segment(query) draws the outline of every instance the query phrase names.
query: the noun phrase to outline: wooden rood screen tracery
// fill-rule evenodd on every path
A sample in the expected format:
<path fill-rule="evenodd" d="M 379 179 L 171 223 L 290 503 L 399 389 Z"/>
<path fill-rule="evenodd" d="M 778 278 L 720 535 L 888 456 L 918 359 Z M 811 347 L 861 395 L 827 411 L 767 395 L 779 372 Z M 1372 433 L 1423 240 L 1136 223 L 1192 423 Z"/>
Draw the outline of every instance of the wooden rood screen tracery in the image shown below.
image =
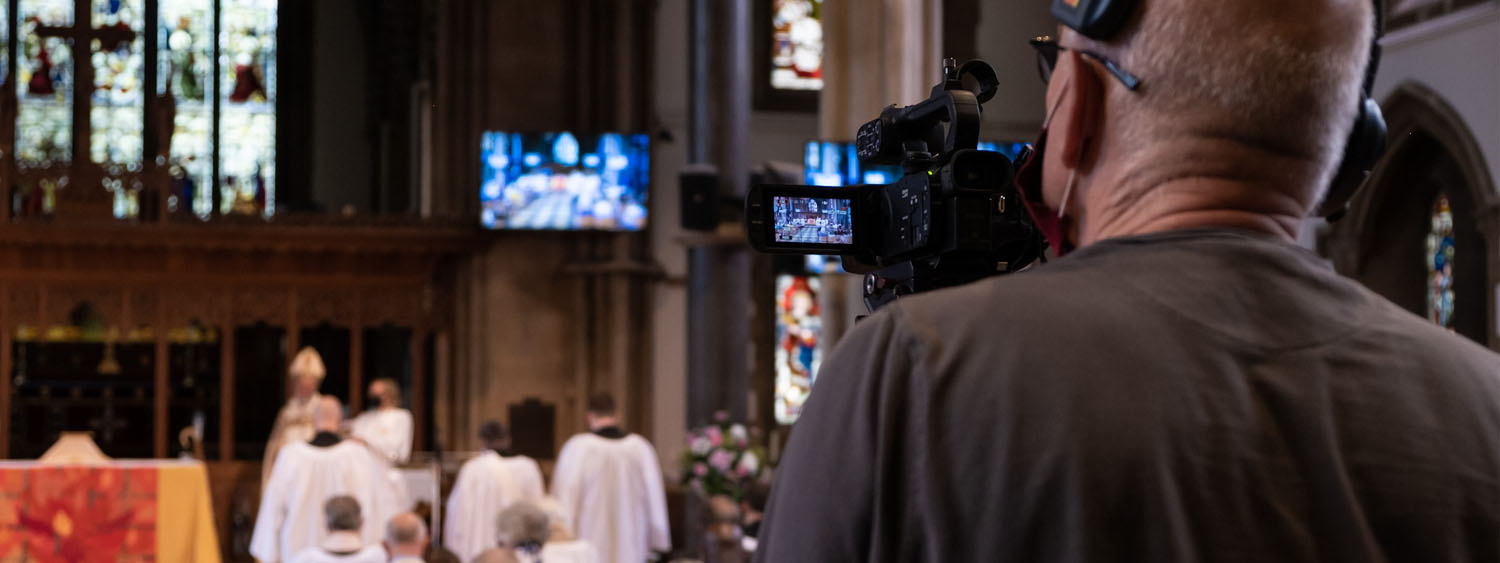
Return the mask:
<path fill-rule="evenodd" d="M 8 379 L 0 388 L 0 452 L 7 457 L 35 457 L 63 429 L 91 429 L 107 454 L 117 457 L 165 457 L 180 453 L 179 434 L 196 423 L 203 428 L 204 453 L 210 461 L 258 461 L 274 414 L 286 397 L 285 365 L 302 344 L 319 346 L 330 371 L 321 391 L 337 396 L 358 411 L 367 379 L 384 375 L 399 380 L 416 421 L 416 448 L 423 448 L 430 420 L 426 399 L 432 375 L 429 371 L 429 336 L 446 331 L 453 311 L 445 277 L 439 270 L 444 257 L 468 251 L 467 231 L 425 227 L 398 228 L 239 226 L 36 225 L 0 227 L 0 370 Z"/>

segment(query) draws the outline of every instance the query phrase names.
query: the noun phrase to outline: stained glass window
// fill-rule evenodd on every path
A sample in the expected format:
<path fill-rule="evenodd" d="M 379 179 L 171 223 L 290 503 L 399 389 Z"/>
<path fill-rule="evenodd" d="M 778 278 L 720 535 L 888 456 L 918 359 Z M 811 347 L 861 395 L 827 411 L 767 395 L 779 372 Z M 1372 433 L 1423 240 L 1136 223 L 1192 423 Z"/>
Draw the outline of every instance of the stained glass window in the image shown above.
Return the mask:
<path fill-rule="evenodd" d="M 1435 202 L 1431 211 L 1431 225 L 1426 244 L 1427 255 L 1426 262 L 1429 283 L 1427 302 L 1427 310 L 1429 319 L 1440 326 L 1452 329 L 1455 300 L 1453 281 L 1455 249 L 1453 227 L 1453 217 L 1449 200 L 1445 194 L 1440 194 Z"/>
<path fill-rule="evenodd" d="M 153 163 L 165 167 L 169 183 L 168 210 L 212 216 L 214 195 L 223 195 L 220 211 L 268 216 L 274 213 L 275 65 L 276 0 L 18 0 L 19 21 L 16 75 L 18 99 L 16 158 L 24 179 L 29 170 L 42 170 L 25 181 L 32 189 L 24 189 L 17 215 L 48 215 L 56 190 L 79 178 L 96 179 L 102 188 L 113 192 L 115 217 L 134 217 L 139 213 L 145 143 L 147 102 L 151 102 L 163 121 L 156 133 L 160 159 L 153 155 Z M 92 83 L 76 83 L 77 65 L 87 65 Z M 73 124 L 75 104 L 83 104 L 88 123 Z M 155 29 L 147 29 L 146 6 L 158 11 Z M 147 83 L 147 65 L 157 65 L 154 86 Z M 157 40 L 156 52 L 145 52 L 149 32 Z M 99 165 L 79 175 L 72 174 L 74 165 Z M 0 21 L 0 46 L 8 29 Z M 72 164 L 75 151 L 86 158 Z M 74 132 L 89 135 L 86 139 L 74 139 Z M 72 60 L 86 52 L 86 60 Z"/>
<path fill-rule="evenodd" d="M 0 0 L 0 14 L 7 14 L 7 17 L 0 17 L 0 82 L 9 77 L 8 58 L 6 54 L 9 43 L 10 32 L 9 9 L 9 4 L 8 0 Z"/>
<path fill-rule="evenodd" d="M 16 126 L 16 155 L 21 168 L 43 168 L 57 164 L 65 164 L 71 160 L 72 137 L 73 68 L 70 41 L 66 37 L 74 23 L 73 0 L 22 0 L 20 6 L 20 35 L 16 84 L 19 104 Z"/>
<path fill-rule="evenodd" d="M 819 313 L 819 301 L 820 279 L 811 276 L 781 275 L 777 278 L 776 320 L 775 381 L 774 416 L 779 424 L 791 424 L 796 421 L 811 391 L 822 357 L 822 328 Z"/>
<path fill-rule="evenodd" d="M 188 210 L 202 218 L 212 213 L 213 163 L 212 145 L 213 141 L 212 106 L 217 95 L 213 78 L 213 57 L 214 33 L 213 0 L 160 0 L 160 23 L 158 29 L 158 94 L 171 93 L 175 100 L 174 129 L 170 139 L 168 169 L 172 184 L 168 201 L 169 210 Z"/>
<path fill-rule="evenodd" d="M 139 167 L 142 155 L 144 88 L 144 44 L 142 30 L 144 23 L 144 0 L 94 0 L 92 18 L 95 34 L 91 41 L 91 54 L 94 73 L 94 86 L 91 110 L 91 135 L 90 150 L 93 163 L 121 165 L 133 170 Z"/>
<path fill-rule="evenodd" d="M 772 5 L 771 77 L 772 88 L 788 90 L 822 90 L 823 29 L 820 18 L 823 0 L 773 0 Z"/>
<path fill-rule="evenodd" d="M 275 208 L 275 124 L 276 64 L 275 36 L 277 0 L 223 0 L 220 33 L 221 52 L 220 79 L 225 89 L 218 94 L 221 99 L 220 141 L 222 213 L 272 215 Z"/>

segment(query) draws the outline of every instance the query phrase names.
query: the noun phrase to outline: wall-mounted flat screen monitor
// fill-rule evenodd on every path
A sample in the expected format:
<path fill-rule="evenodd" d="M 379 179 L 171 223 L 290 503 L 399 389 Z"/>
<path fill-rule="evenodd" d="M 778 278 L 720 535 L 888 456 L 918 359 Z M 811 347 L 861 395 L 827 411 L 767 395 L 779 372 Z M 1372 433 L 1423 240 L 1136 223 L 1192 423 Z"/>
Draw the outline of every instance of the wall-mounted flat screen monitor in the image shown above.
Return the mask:
<path fill-rule="evenodd" d="M 886 184 L 893 183 L 901 177 L 901 167 L 892 165 L 866 165 L 858 160 L 856 148 L 852 143 L 813 141 L 806 144 L 804 157 L 805 183 L 809 185 L 834 187 L 867 184 Z"/>
<path fill-rule="evenodd" d="M 612 133 L 590 134 L 567 132 L 539 133 L 485 132 L 481 138 L 480 222 L 485 229 L 638 231 L 646 226 L 650 152 L 648 135 Z"/>

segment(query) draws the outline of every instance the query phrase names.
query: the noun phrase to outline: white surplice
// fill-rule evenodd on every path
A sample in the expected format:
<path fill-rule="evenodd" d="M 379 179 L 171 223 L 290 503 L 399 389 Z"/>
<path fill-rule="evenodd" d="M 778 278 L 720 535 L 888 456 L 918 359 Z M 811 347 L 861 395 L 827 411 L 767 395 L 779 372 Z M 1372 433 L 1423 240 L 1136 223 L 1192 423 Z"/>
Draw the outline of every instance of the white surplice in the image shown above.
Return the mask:
<path fill-rule="evenodd" d="M 387 554 L 381 545 L 375 545 L 364 548 L 357 552 L 347 555 L 337 555 L 329 553 L 319 548 L 308 548 L 295 555 L 288 563 L 387 563 Z"/>
<path fill-rule="evenodd" d="M 573 436 L 562 448 L 554 474 L 553 495 L 571 519 L 571 527 L 579 538 L 592 544 L 598 550 L 600 562 L 608 563 L 638 563 L 647 559 L 650 551 L 670 551 L 670 535 L 661 471 L 654 447 L 643 437 L 633 434 L 620 438 L 607 438 L 592 433 Z"/>
<path fill-rule="evenodd" d="M 324 514 L 324 503 L 333 496 L 348 495 L 359 501 L 363 523 L 361 534 L 364 545 L 375 545 L 381 541 L 385 523 L 399 511 L 395 494 L 385 475 L 388 464 L 374 455 L 364 446 L 348 440 L 322 448 L 305 442 L 290 443 L 282 447 L 263 494 L 249 552 L 262 562 L 285 561 L 302 549 L 318 545 L 328 537 Z"/>
<path fill-rule="evenodd" d="M 413 433 L 413 417 L 409 410 L 398 408 L 377 409 L 360 414 L 351 422 L 351 435 L 362 440 L 379 455 L 395 464 L 405 463 L 410 457 L 412 449 Z"/>
<path fill-rule="evenodd" d="M 286 563 L 386 563 L 387 553 L 381 544 L 366 545 L 360 534 L 344 531 L 333 533 L 316 547 L 309 547 L 302 550 L 289 559 Z"/>
<path fill-rule="evenodd" d="M 546 563 L 596 563 L 600 561 L 597 549 L 588 542 L 581 540 L 574 540 L 562 542 L 547 542 L 539 552 L 540 560 Z"/>
<path fill-rule="evenodd" d="M 444 547 L 452 551 L 462 561 L 470 561 L 485 551 L 498 546 L 498 519 L 501 512 L 515 502 L 538 502 L 544 495 L 543 478 L 538 464 L 531 458 L 524 456 L 501 457 L 496 451 L 487 451 L 465 463 L 461 468 L 449 497 L 444 527 Z"/>

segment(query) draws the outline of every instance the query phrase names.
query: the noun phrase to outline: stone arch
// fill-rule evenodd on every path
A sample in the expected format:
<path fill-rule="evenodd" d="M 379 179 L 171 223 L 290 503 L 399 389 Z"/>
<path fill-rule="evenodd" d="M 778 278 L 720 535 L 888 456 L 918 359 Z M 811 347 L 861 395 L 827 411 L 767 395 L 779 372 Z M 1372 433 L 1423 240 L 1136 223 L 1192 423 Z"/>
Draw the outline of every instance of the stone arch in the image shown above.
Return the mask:
<path fill-rule="evenodd" d="M 1455 291 L 1458 295 L 1453 330 L 1493 349 L 1500 349 L 1496 331 L 1496 284 L 1500 279 L 1500 199 L 1480 148 L 1462 118 L 1440 95 L 1418 82 L 1405 82 L 1382 104 L 1389 124 L 1390 142 L 1385 156 L 1377 166 L 1361 193 L 1353 200 L 1346 220 L 1333 224 L 1326 248 L 1338 270 L 1420 316 L 1426 314 L 1427 277 L 1424 269 L 1425 239 L 1430 223 L 1431 206 L 1441 192 L 1447 194 L 1453 210 L 1456 257 L 1454 264 Z"/>

